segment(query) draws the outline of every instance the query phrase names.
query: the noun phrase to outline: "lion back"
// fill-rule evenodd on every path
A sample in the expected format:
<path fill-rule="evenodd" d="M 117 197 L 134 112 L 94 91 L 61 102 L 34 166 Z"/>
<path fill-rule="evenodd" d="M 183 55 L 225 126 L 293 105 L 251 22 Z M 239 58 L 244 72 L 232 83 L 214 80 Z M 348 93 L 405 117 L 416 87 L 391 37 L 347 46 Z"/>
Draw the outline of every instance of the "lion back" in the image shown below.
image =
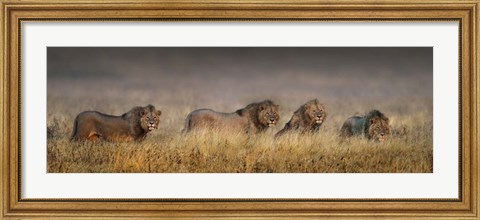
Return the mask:
<path fill-rule="evenodd" d="M 241 117 L 236 113 L 227 113 L 217 112 L 211 109 L 199 109 L 193 111 L 187 115 L 183 131 L 185 132 L 189 132 L 193 130 L 201 128 L 212 129 L 220 129 L 232 127 L 237 127 L 234 125 L 241 123 L 241 120 L 237 120 Z"/>
<path fill-rule="evenodd" d="M 342 126 L 340 132 L 340 136 L 343 137 L 351 137 L 351 136 L 363 134 L 365 129 L 365 117 L 358 116 L 354 116 L 347 119 Z"/>

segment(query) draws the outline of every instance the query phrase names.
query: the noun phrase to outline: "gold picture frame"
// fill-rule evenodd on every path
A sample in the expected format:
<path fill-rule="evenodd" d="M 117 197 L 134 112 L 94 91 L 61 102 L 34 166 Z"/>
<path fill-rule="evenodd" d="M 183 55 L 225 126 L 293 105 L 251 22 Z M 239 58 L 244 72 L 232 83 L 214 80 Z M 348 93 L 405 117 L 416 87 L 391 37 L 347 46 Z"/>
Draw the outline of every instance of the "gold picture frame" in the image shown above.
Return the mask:
<path fill-rule="evenodd" d="M 14 219 L 45 218 L 69 219 L 74 218 L 94 219 L 143 218 L 197 218 L 214 219 L 238 218 L 253 219 L 330 218 L 337 219 L 350 218 L 363 219 L 371 217 L 429 219 L 479 219 L 478 182 L 479 100 L 479 60 L 478 55 L 479 1 L 423 0 L 400 0 L 362 1 L 344 0 L 340 1 L 280 0 L 241 1 L 215 0 L 201 2 L 185 1 L 119 0 L 75 0 L 71 1 L 51 0 L 29 0 L 25 1 L 2 0 L 0 4 L 2 11 L 1 34 L 2 92 L 0 93 L 2 146 L 1 217 Z M 20 91 L 21 68 L 21 26 L 23 21 L 150 21 L 152 20 L 187 21 L 309 21 L 381 21 L 385 22 L 404 21 L 458 21 L 460 28 L 459 35 L 460 41 L 459 46 L 460 108 L 459 179 L 459 199 L 454 199 L 108 199 L 21 199 L 20 145 L 21 119 L 20 106 L 22 99 Z"/>

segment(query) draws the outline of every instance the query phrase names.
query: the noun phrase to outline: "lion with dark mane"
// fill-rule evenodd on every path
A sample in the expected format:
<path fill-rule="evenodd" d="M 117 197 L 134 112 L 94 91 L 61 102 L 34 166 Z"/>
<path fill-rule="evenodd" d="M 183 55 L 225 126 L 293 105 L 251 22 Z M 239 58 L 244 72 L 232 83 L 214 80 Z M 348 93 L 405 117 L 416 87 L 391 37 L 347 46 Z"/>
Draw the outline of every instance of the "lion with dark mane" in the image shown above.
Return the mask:
<path fill-rule="evenodd" d="M 138 106 L 133 108 L 128 112 L 120 116 L 115 116 L 109 115 L 95 111 L 86 111 L 79 114 L 75 120 L 71 140 L 86 140 L 101 139 L 111 141 L 127 141 L 134 140 L 139 141 L 145 138 L 147 133 L 157 128 L 160 121 L 161 110 L 156 110 L 152 104 L 145 107 Z"/>
<path fill-rule="evenodd" d="M 389 118 L 379 111 L 377 110 L 372 110 L 364 116 L 355 116 L 351 117 L 346 120 L 341 128 L 340 132 L 340 136 L 345 138 L 350 137 L 357 135 L 364 135 L 370 140 L 382 142 L 386 140 L 391 133 L 391 129 L 389 123 Z"/>
<path fill-rule="evenodd" d="M 201 128 L 243 132 L 253 134 L 259 133 L 264 131 L 271 127 L 275 126 L 279 118 L 279 106 L 268 100 L 266 100 L 261 102 L 249 104 L 249 105 L 232 113 L 217 112 L 211 109 L 200 109 L 190 112 L 186 118 L 184 132 L 188 132 L 195 129 Z"/>
<path fill-rule="evenodd" d="M 279 131 L 276 135 L 277 137 L 282 135 L 290 131 L 298 131 L 302 133 L 311 132 L 315 132 L 319 130 L 321 126 L 325 121 L 327 116 L 326 110 L 324 105 L 320 103 L 317 99 L 309 101 L 296 110 L 290 120 L 285 125 L 283 129 Z"/>

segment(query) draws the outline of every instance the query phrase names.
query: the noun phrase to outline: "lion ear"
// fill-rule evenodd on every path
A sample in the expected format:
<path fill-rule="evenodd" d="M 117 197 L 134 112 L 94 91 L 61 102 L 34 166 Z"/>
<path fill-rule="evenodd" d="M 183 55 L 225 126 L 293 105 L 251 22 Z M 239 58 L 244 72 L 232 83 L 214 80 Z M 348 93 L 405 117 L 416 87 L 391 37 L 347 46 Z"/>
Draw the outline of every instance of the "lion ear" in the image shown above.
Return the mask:
<path fill-rule="evenodd" d="M 265 110 L 265 106 L 263 105 L 262 105 L 259 107 L 260 111 Z"/>
<path fill-rule="evenodd" d="M 161 110 L 157 110 L 156 113 L 159 117 L 162 113 L 162 111 Z"/>
<path fill-rule="evenodd" d="M 146 111 L 145 110 L 141 110 L 139 113 L 140 116 L 144 116 L 146 113 Z"/>
<path fill-rule="evenodd" d="M 369 124 L 372 124 L 376 122 L 376 119 L 375 118 L 371 118 L 369 122 L 371 123 Z"/>

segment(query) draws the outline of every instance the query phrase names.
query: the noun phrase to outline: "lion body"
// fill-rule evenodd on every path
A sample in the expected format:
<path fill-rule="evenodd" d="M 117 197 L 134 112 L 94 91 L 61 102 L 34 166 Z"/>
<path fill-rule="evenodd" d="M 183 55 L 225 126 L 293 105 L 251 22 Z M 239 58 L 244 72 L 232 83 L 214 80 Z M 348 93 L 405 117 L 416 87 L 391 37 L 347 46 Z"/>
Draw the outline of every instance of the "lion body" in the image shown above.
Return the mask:
<path fill-rule="evenodd" d="M 384 114 L 377 110 L 372 110 L 364 116 L 354 116 L 347 119 L 342 126 L 340 130 L 340 136 L 345 138 L 359 135 L 363 135 L 370 140 L 380 141 L 384 141 L 391 133 L 391 129 L 389 123 L 389 119 Z"/>
<path fill-rule="evenodd" d="M 86 111 L 79 114 L 75 120 L 71 140 L 88 140 L 101 139 L 111 141 L 119 141 L 142 140 L 145 138 L 146 134 L 152 130 L 157 128 L 160 120 L 158 116 L 162 115 L 160 110 L 155 110 L 155 106 L 149 105 L 145 107 L 135 107 L 128 112 L 120 116 L 114 116 L 95 111 Z"/>
<path fill-rule="evenodd" d="M 213 129 L 251 133 L 255 134 L 264 131 L 269 127 L 274 126 L 278 120 L 278 111 L 279 107 L 269 100 L 267 100 L 262 102 L 250 104 L 243 108 L 231 113 L 217 112 L 211 109 L 200 109 L 190 112 L 186 118 L 184 132 L 188 132 L 197 129 L 207 129 L 211 130 Z"/>
<path fill-rule="evenodd" d="M 298 131 L 302 133 L 315 132 L 319 130 L 321 126 L 324 122 L 327 116 L 325 106 L 316 99 L 309 101 L 296 110 L 290 120 L 285 124 L 284 128 L 277 133 L 276 136 L 280 136 L 287 132 L 292 131 Z"/>

